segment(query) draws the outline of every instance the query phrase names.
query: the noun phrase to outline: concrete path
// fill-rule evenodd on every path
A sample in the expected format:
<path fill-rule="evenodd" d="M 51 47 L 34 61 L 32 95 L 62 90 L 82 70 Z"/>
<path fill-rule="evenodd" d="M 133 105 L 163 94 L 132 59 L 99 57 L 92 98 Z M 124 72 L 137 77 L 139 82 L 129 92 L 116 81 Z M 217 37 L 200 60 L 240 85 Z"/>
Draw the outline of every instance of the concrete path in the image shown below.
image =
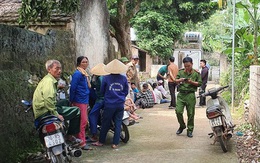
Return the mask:
<path fill-rule="evenodd" d="M 193 134 L 193 138 L 188 138 L 186 135 L 186 130 L 179 136 L 175 134 L 175 133 L 179 126 L 176 118 L 175 111 L 167 108 L 168 104 L 155 105 L 154 108 L 137 110 L 137 113 L 144 117 L 139 122 L 139 123 L 129 127 L 130 133 L 130 141 L 126 144 L 120 141 L 119 149 L 111 149 L 111 142 L 112 134 L 108 134 L 106 146 L 100 147 L 92 147 L 95 149 L 91 151 L 83 151 L 83 154 L 81 158 L 74 159 L 75 162 L 115 163 L 142 163 L 169 163 L 237 163 L 238 161 L 235 151 L 235 139 L 230 139 L 228 147 L 229 148 L 227 153 L 223 153 L 219 143 L 212 145 L 213 139 L 210 139 L 208 135 L 211 131 L 208 120 L 205 114 L 205 108 L 200 107 L 196 107 L 195 120 L 195 128 Z M 183 116 L 186 118 L 186 111 Z"/>

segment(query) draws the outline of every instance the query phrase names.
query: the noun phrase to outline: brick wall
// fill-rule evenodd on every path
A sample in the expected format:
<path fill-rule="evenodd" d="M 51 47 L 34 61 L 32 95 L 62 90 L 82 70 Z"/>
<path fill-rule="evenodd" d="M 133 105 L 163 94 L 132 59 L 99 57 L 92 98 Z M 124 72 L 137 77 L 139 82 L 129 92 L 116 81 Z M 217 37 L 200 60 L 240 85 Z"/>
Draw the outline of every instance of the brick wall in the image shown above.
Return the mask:
<path fill-rule="evenodd" d="M 260 66 L 250 66 L 250 86 L 249 90 L 250 94 L 249 105 L 249 120 L 253 125 L 259 129 L 260 129 Z"/>

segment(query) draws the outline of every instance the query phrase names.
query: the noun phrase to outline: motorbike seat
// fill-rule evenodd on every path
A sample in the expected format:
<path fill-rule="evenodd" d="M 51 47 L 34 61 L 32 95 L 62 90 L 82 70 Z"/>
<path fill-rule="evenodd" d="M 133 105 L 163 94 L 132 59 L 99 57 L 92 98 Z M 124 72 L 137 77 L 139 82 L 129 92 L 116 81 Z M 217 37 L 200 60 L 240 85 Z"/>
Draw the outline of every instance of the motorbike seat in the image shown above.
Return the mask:
<path fill-rule="evenodd" d="M 219 105 L 215 105 L 208 107 L 206 110 L 206 116 L 210 119 L 220 115 L 223 115 L 221 110 L 221 106 Z"/>
<path fill-rule="evenodd" d="M 220 107 L 221 109 L 220 105 L 212 105 L 214 106 L 210 106 L 207 108 L 207 112 L 221 111 Z"/>
<path fill-rule="evenodd" d="M 48 115 L 44 117 L 40 120 L 38 127 L 39 126 L 40 129 L 43 125 L 45 125 L 55 122 L 56 122 L 61 120 L 57 117 L 53 115 Z"/>

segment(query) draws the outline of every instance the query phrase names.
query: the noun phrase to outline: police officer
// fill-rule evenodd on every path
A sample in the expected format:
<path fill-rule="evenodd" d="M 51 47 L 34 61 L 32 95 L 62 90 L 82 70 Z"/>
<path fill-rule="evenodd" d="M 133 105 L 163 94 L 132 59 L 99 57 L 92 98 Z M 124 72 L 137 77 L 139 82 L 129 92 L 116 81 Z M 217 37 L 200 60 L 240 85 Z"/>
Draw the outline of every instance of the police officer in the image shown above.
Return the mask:
<path fill-rule="evenodd" d="M 176 115 L 180 126 L 176 133 L 177 135 L 181 134 L 186 127 L 186 125 L 183 118 L 184 107 L 186 106 L 188 119 L 187 122 L 187 136 L 191 138 L 192 137 L 193 137 L 192 133 L 194 128 L 194 123 L 195 107 L 196 101 L 195 92 L 197 91 L 197 87 L 201 86 L 202 81 L 201 76 L 199 72 L 192 68 L 193 64 L 192 58 L 188 57 L 183 58 L 184 69 L 180 69 L 177 75 L 175 83 L 179 84 L 179 92 L 177 96 L 176 110 Z"/>

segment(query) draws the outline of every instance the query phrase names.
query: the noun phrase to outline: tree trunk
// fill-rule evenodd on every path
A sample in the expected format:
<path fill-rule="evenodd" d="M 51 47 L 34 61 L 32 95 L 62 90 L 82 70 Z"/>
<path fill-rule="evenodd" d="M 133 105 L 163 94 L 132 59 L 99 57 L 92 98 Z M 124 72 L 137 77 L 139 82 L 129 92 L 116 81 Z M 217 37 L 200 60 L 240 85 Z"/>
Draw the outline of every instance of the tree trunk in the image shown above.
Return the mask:
<path fill-rule="evenodd" d="M 114 27 L 115 31 L 115 36 L 117 41 L 118 41 L 120 53 L 121 53 L 121 57 L 125 57 L 130 58 L 132 54 L 131 51 L 131 44 L 130 31 L 130 27 L 128 23 L 122 23 L 122 21 L 118 21 L 118 26 L 116 26 Z"/>
<path fill-rule="evenodd" d="M 255 20 L 254 24 L 255 28 L 254 26 L 254 48 L 253 46 L 254 50 L 253 48 L 254 52 L 254 64 L 257 65 L 258 65 L 258 31 L 259 27 L 257 17 L 257 9 L 258 8 L 254 7 L 254 22 Z"/>
<path fill-rule="evenodd" d="M 136 2 L 135 6 L 132 10 L 128 11 L 127 10 L 127 4 L 130 3 L 126 0 L 119 0 L 117 3 L 117 14 L 114 18 L 111 14 L 110 21 L 110 23 L 113 27 L 115 31 L 115 37 L 119 45 L 119 49 L 121 54 L 121 57 L 125 57 L 130 58 L 132 54 L 131 49 L 131 45 L 130 28 L 130 24 L 129 22 L 130 20 L 139 10 L 140 5 L 141 1 L 139 0 Z"/>

